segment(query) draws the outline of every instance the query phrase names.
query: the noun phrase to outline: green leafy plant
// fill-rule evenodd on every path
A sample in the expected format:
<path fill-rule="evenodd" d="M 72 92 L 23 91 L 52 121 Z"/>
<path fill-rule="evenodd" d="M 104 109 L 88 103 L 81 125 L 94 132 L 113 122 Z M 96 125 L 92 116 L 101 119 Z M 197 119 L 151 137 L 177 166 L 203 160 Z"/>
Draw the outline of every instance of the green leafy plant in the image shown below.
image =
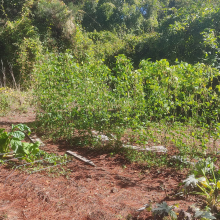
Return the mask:
<path fill-rule="evenodd" d="M 8 110 L 10 105 L 9 104 L 7 99 L 4 95 L 0 94 L 0 116 L 2 116 L 6 115 L 7 110 Z"/>
<path fill-rule="evenodd" d="M 189 161 L 197 156 L 206 155 L 207 144 L 215 143 L 210 141 L 218 123 L 218 104 L 220 100 L 217 95 L 218 91 L 212 88 L 214 78 L 218 78 L 220 74 L 217 70 L 203 64 L 192 65 L 182 62 L 171 66 L 166 59 L 155 62 L 143 60 L 138 69 L 134 69 L 131 61 L 124 55 L 115 56 L 115 63 L 111 70 L 103 60 L 95 60 L 89 54 L 84 62 L 80 62 L 69 49 L 65 54 L 47 53 L 39 59 L 34 67 L 35 95 L 38 106 L 37 117 L 40 129 L 55 139 L 61 138 L 70 139 L 80 140 L 78 144 L 90 146 L 99 146 L 105 144 L 91 137 L 92 132 L 96 131 L 100 134 L 106 135 L 110 134 L 115 135 L 117 140 L 113 140 L 110 144 L 115 145 L 121 141 L 122 137 L 126 137 L 126 142 L 135 146 L 174 145 L 181 156 L 189 154 Z M 130 151 L 126 155 L 133 160 L 145 160 L 148 156 Z M 168 164 L 165 156 L 162 164 Z M 219 137 L 216 131 L 215 139 Z M 82 140 L 80 137 L 87 137 Z"/>
<path fill-rule="evenodd" d="M 211 219 L 209 220 L 216 219 L 210 211 L 209 209 L 204 211 L 201 211 L 201 210 L 197 208 L 195 212 L 195 213 L 194 217 L 197 218 L 204 220 Z"/>
<path fill-rule="evenodd" d="M 25 135 L 30 135 L 31 131 L 29 127 L 26 125 L 22 124 L 18 124 L 16 125 L 12 125 L 12 127 L 11 132 L 6 132 L 5 129 L 0 129 L 0 151 L 3 155 L 3 157 L 7 156 L 8 152 L 11 150 L 13 151 L 15 157 L 23 158 L 24 159 L 28 161 L 34 160 L 36 155 L 37 155 L 40 150 L 39 149 L 40 144 L 39 142 L 33 143 L 21 142 L 25 139 Z"/>
<path fill-rule="evenodd" d="M 195 176 L 193 173 L 192 175 L 190 175 L 187 179 L 183 180 L 184 186 L 184 193 L 186 194 L 194 189 L 197 185 L 199 181 Z"/>
<path fill-rule="evenodd" d="M 216 211 L 218 206 L 220 202 L 220 180 L 217 181 L 215 178 L 215 176 L 213 176 L 214 178 L 210 180 L 207 177 L 205 173 L 204 174 L 204 178 L 200 178 L 199 182 L 197 185 L 201 191 L 202 192 L 195 192 L 193 193 L 198 194 L 203 196 L 206 198 L 206 202 L 209 207 L 210 207 L 212 211 Z"/>
<path fill-rule="evenodd" d="M 186 180 L 182 181 L 186 184 L 184 186 L 185 192 L 186 194 L 190 192 L 194 194 L 202 195 L 205 199 L 205 202 L 212 212 L 217 212 L 217 207 L 219 206 L 220 200 L 220 180 L 215 178 L 217 177 L 215 176 L 220 176 L 215 171 L 214 163 L 209 158 L 207 159 L 196 163 L 194 174 L 189 176 Z M 196 176 L 201 176 L 197 178 L 196 177 Z"/>
<path fill-rule="evenodd" d="M 0 152 L 3 153 L 7 153 L 9 150 L 9 145 L 10 141 L 9 136 L 7 132 L 5 132 L 5 129 L 0 129 Z"/>
<path fill-rule="evenodd" d="M 152 209 L 152 211 L 154 215 L 154 216 L 159 217 L 162 219 L 162 218 L 166 216 L 170 216 L 170 217 L 172 220 L 177 218 L 177 216 L 175 212 L 173 211 L 174 207 L 175 206 L 167 206 L 169 205 L 165 202 L 164 202 L 160 204 L 156 204 L 156 207 Z"/>

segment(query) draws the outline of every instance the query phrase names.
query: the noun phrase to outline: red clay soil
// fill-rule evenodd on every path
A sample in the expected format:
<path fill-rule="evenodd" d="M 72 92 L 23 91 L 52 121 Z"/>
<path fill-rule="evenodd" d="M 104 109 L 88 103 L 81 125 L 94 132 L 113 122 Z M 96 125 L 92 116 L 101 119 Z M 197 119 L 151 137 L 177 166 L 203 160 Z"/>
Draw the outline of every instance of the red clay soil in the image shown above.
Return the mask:
<path fill-rule="evenodd" d="M 130 164 L 120 155 L 111 156 L 105 153 L 92 153 L 89 149 L 70 146 L 65 142 L 54 144 L 47 142 L 44 150 L 51 152 L 56 152 L 63 155 L 67 150 L 71 150 L 89 159 L 95 163 L 97 167 L 93 167 L 75 159 L 68 163 L 63 169 L 59 168 L 56 172 L 37 172 L 30 175 L 23 171 L 17 170 L 13 172 L 9 166 L 0 166 L 0 219 L 8 219 L 12 220 L 23 219 L 52 219 L 65 220 L 69 219 L 80 220 L 92 220 L 141 219 L 153 219 L 151 212 L 144 211 L 140 212 L 136 211 L 151 200 L 154 205 L 166 200 L 169 205 L 178 204 L 180 208 L 186 210 L 188 206 L 196 202 L 195 197 L 191 196 L 182 200 L 177 200 L 171 196 L 178 188 L 178 184 L 187 177 L 184 172 L 176 171 L 170 168 L 157 169 L 153 168 L 149 169 L 144 169 L 144 167 L 134 163 Z M 12 124 L 33 122 L 36 116 L 31 112 L 21 115 L 15 115 L 0 118 L 0 128 L 10 129 Z"/>

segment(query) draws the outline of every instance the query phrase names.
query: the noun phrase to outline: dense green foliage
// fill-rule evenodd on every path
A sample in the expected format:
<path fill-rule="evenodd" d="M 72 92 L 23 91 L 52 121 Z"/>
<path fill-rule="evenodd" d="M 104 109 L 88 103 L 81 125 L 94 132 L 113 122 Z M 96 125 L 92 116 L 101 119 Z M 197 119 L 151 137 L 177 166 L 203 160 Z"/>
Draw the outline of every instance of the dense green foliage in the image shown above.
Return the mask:
<path fill-rule="evenodd" d="M 26 79 L 31 71 L 37 55 L 40 55 L 46 51 L 63 52 L 69 48 L 75 56 L 81 60 L 86 56 L 92 57 L 95 59 L 100 59 L 104 58 L 107 65 L 111 68 L 115 61 L 114 56 L 121 54 L 127 55 L 134 63 L 135 68 L 137 68 L 141 60 L 150 58 L 153 61 L 163 59 L 167 59 L 173 65 L 176 59 L 193 64 L 200 62 L 218 67 L 219 53 L 219 4 L 217 1 L 167 0 L 128 0 L 124 1 L 106 0 L 63 1 L 59 0 L 25 0 L 21 1 L 14 0 L 10 1 L 2 1 L 0 13 L 0 57 L 4 65 L 7 69 L 8 63 L 12 64 L 17 80 Z"/>
<path fill-rule="evenodd" d="M 2 62 L 7 68 L 8 63 L 12 64 L 14 73 L 18 81 L 28 79 L 37 55 L 40 55 L 46 49 L 56 51 L 61 51 L 73 46 L 73 36 L 75 27 L 71 12 L 64 3 L 58 0 L 48 1 L 41 1 L 43 0 L 36 1 L 30 0 L 28 1 L 10 1 L 6 3 L 2 0 L 0 18 L 1 22 L 0 27 L 0 57 L 3 62 Z"/>
<path fill-rule="evenodd" d="M 144 147 L 157 145 L 172 146 L 174 151 L 186 165 L 178 164 L 175 158 L 169 158 L 169 154 L 157 155 L 151 152 L 145 153 L 138 152 L 131 149 L 118 148 L 131 161 L 147 161 L 147 166 L 161 166 L 165 165 L 186 166 L 188 160 L 220 152 L 217 145 L 220 134 L 220 96 L 219 50 L 220 38 L 220 2 L 215 0 L 80 0 L 9 0 L 1 0 L 0 7 L 0 87 L 4 87 L 1 91 L 7 91 L 6 86 L 12 85 L 20 85 L 21 89 L 32 88 L 37 108 L 38 129 L 56 139 L 65 138 L 79 145 L 107 147 L 111 151 L 110 146 L 116 147 L 124 145 L 132 145 Z M 8 134 L 1 130 L 0 135 L 3 142 L 1 152 L 8 152 L 9 140 L 16 138 L 13 132 Z M 0 110 L 3 115 L 10 106 L 6 93 L 0 95 Z M 11 145 L 13 150 L 20 149 L 27 149 L 23 154 L 30 153 L 32 145 L 21 144 L 22 135 L 17 140 L 17 145 Z M 213 187 L 205 187 L 198 185 L 205 195 L 213 190 L 220 190 L 219 182 L 214 181 Z M 172 208 L 163 203 L 156 208 L 165 210 L 168 215 Z M 105 134 L 109 138 L 108 142 L 102 141 L 98 138 Z M 208 212 L 199 212 L 198 216 L 212 215 Z"/>
<path fill-rule="evenodd" d="M 57 128 L 61 134 L 65 135 L 66 131 L 70 129 L 70 137 L 75 128 L 85 130 L 89 130 L 94 129 L 100 131 L 108 131 L 118 126 L 130 124 L 131 121 L 139 121 L 139 117 L 145 113 L 143 112 L 145 103 L 142 82 L 143 78 L 138 71 L 132 71 L 132 66 L 129 60 L 122 55 L 117 58 L 116 66 L 114 70 L 116 74 L 112 73 L 109 68 L 100 61 L 93 63 L 85 63 L 81 65 L 75 61 L 72 55 L 65 53 L 58 57 L 53 54 L 49 54 L 45 55 L 36 67 L 35 71 L 37 79 L 37 93 L 38 99 L 44 112 L 42 121 L 51 126 L 51 131 Z M 50 103 L 48 106 L 48 100 Z M 135 108 L 135 114 L 133 111 Z"/>
<path fill-rule="evenodd" d="M 218 70 L 212 67 L 218 67 L 219 53 L 219 3 L 215 1 L 169 0 L 128 0 L 124 1 L 106 0 L 90 1 L 30 0 L 18 1 L 1 1 L 0 26 L 0 55 L 2 70 L 10 80 L 13 74 L 8 68 L 12 66 L 16 80 L 23 88 L 33 86 L 40 111 L 38 117 L 45 129 L 50 128 L 50 132 L 71 138 L 76 130 L 87 132 L 94 130 L 106 133 L 115 133 L 119 137 L 126 129 L 147 126 L 149 122 L 158 122 L 163 119 L 170 123 L 190 123 L 203 128 L 208 128 L 207 133 L 213 131 L 216 139 L 218 135 L 219 111 L 219 75 Z M 0 79 L 1 85 L 5 83 L 3 75 Z"/>
<path fill-rule="evenodd" d="M 215 1 L 169 0 L 128 0 L 124 1 L 108 0 L 61 1 L 57 0 L 30 0 L 18 1 L 1 1 L 0 24 L 0 56 L 3 76 L 0 76 L 0 86 L 4 86 L 6 75 L 9 80 L 15 75 L 15 79 L 23 88 L 32 86 L 34 90 L 39 109 L 38 118 L 45 130 L 56 135 L 70 138 L 74 136 L 76 131 L 87 134 L 94 130 L 108 134 L 115 134 L 119 141 L 121 135 L 128 129 L 136 129 L 149 127 L 149 123 L 157 123 L 164 119 L 165 125 L 169 125 L 166 130 L 172 136 L 164 137 L 172 141 L 173 129 L 181 123 L 183 127 L 189 125 L 198 127 L 198 140 L 204 151 L 207 143 L 206 139 L 201 140 L 201 136 L 211 135 L 216 141 L 219 134 L 219 71 L 212 67 L 218 67 L 219 55 L 219 18 L 220 12 L 219 3 Z M 186 146 L 182 138 L 180 142 L 174 141 L 181 149 L 182 153 L 191 151 L 181 146 Z M 162 141 L 154 137 L 154 131 L 149 130 L 149 136 L 154 143 Z M 196 143 L 194 135 L 192 145 Z M 139 141 L 142 134 L 138 133 Z M 148 141 L 143 138 L 143 143 Z"/>
<path fill-rule="evenodd" d="M 158 144 L 163 142 L 164 144 L 173 143 L 182 155 L 190 154 L 193 158 L 197 152 L 205 153 L 208 147 L 210 135 L 212 135 L 214 149 L 216 149 L 215 142 L 219 137 L 220 133 L 219 126 L 219 87 L 215 81 L 218 79 L 219 75 L 218 71 L 202 64 L 191 65 L 183 62 L 173 65 L 169 65 L 168 61 L 164 60 L 153 63 L 149 61 L 142 61 L 139 69 L 135 70 L 132 66 L 132 62 L 123 55 L 117 56 L 114 68 L 111 70 L 102 62 L 89 62 L 82 64 L 78 63 L 71 54 L 67 53 L 56 56 L 52 53 L 49 53 L 40 59 L 35 67 L 36 89 L 36 95 L 41 112 L 37 115 L 42 127 L 55 138 L 61 137 L 71 139 L 81 135 L 90 135 L 90 142 L 93 138 L 92 133 L 94 130 L 105 134 L 111 138 L 113 134 L 117 138 L 112 141 L 120 141 L 121 136 L 125 134 L 128 129 L 132 129 L 134 134 L 128 134 L 129 142 L 142 146 L 148 143 Z"/>

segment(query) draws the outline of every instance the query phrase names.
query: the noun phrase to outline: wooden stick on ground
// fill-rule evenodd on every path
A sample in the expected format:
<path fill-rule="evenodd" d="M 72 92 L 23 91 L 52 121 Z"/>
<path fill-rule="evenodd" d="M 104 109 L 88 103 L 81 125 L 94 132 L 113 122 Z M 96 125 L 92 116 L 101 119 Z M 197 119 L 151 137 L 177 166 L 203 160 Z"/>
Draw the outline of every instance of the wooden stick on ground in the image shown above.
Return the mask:
<path fill-rule="evenodd" d="M 92 166 L 96 167 L 96 165 L 91 161 L 86 158 L 79 155 L 71 151 L 66 151 L 66 153 L 70 155 L 75 157 L 77 159 L 86 163 L 87 163 Z"/>

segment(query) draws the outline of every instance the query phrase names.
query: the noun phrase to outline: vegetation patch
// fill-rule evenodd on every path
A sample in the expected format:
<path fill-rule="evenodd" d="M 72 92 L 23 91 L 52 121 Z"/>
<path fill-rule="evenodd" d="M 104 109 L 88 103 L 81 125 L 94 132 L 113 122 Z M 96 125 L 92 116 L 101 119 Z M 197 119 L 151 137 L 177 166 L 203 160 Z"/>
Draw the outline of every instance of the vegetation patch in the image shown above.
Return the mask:
<path fill-rule="evenodd" d="M 188 218 L 212 219 L 219 218 L 219 192 L 220 186 L 218 162 L 220 138 L 220 97 L 219 49 L 220 39 L 220 5 L 218 1 L 190 0 L 127 0 L 123 1 L 107 0 L 84 0 L 80 1 L 60 0 L 13 0 L 0 2 L 0 117 L 27 112 L 31 106 L 37 111 L 35 131 L 54 141 L 65 141 L 70 148 L 77 147 L 85 148 L 93 153 L 103 151 L 112 158 L 118 154 L 128 163 L 135 163 L 147 169 L 169 168 L 187 171 L 190 175 L 184 181 L 184 185 L 177 194 L 186 198 L 189 193 L 199 194 L 202 202 L 199 210 L 187 211 L 192 216 L 176 211 L 176 206 L 162 201 L 147 209 L 155 219 L 181 219 Z M 10 132 L 0 128 L 0 150 L 3 162 L 11 149 L 14 156 L 30 164 L 40 160 L 54 165 L 63 164 L 69 159 L 65 156 L 61 157 L 41 151 L 38 143 L 25 143 L 25 136 L 28 137 L 30 130 L 28 126 L 23 124 L 15 124 Z M 164 152 L 138 151 L 133 149 L 155 149 L 158 145 L 164 148 Z M 122 164 L 124 170 L 128 165 Z"/>

